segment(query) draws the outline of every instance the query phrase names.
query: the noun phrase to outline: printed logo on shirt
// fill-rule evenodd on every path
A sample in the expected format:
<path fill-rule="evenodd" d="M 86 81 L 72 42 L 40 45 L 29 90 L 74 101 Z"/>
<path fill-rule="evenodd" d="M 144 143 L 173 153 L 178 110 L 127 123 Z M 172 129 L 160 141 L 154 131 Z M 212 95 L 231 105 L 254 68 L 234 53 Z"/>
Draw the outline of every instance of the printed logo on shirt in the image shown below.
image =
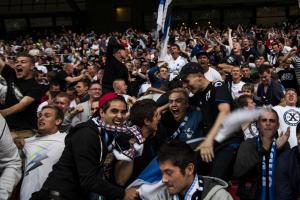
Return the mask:
<path fill-rule="evenodd" d="M 289 109 L 291 110 L 286 111 L 283 116 L 283 118 L 286 124 L 292 126 L 297 126 L 298 122 L 299 124 L 300 117 L 300 113 L 297 111 L 293 109 Z"/>
<path fill-rule="evenodd" d="M 222 82 L 215 82 L 214 87 L 218 87 L 222 86 Z"/>
<path fill-rule="evenodd" d="M 253 135 L 253 137 L 257 135 L 258 135 L 259 132 L 257 127 L 257 123 L 256 122 L 252 122 L 249 127 L 249 130 L 252 137 Z"/>
<path fill-rule="evenodd" d="M 191 128 L 187 128 L 189 129 L 184 130 L 184 132 L 186 136 L 187 139 L 191 139 L 194 133 L 194 132 Z"/>

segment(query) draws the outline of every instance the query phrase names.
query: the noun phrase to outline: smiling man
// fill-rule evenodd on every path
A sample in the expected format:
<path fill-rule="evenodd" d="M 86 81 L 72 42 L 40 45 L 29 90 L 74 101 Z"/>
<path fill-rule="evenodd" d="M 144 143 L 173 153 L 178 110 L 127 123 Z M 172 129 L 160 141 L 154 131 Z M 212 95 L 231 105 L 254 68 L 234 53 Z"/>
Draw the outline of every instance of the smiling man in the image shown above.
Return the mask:
<path fill-rule="evenodd" d="M 14 66 L 9 66 L 1 62 L 0 67 L 1 74 L 4 78 L 7 83 L 8 87 L 6 94 L 5 102 L 4 106 L 0 111 L 1 114 L 6 118 L 7 122 L 13 133 L 15 133 L 18 135 L 19 132 L 15 132 L 21 130 L 26 132 L 25 135 L 32 135 L 32 129 L 37 129 L 37 116 L 33 113 L 36 113 L 39 102 L 43 94 L 43 90 L 34 79 L 33 71 L 34 67 L 34 61 L 33 57 L 27 54 L 19 54 L 16 59 Z"/>
<path fill-rule="evenodd" d="M 99 99 L 99 109 L 94 117 L 86 122 L 82 123 L 71 129 L 66 139 L 66 145 L 61 157 L 57 164 L 53 166 L 53 170 L 40 191 L 33 194 L 31 200 L 70 199 L 86 199 L 92 196 L 102 195 L 107 199 L 128 199 L 137 195 L 136 191 L 132 189 L 126 191 L 122 188 L 113 184 L 114 172 L 114 167 L 121 161 L 116 156 L 130 157 L 135 155 L 135 149 L 127 149 L 132 147 L 130 142 L 133 137 L 139 144 L 143 143 L 143 139 L 137 129 L 127 127 L 123 125 L 127 114 L 127 106 L 124 98 L 119 96 L 113 92 L 108 92 Z"/>

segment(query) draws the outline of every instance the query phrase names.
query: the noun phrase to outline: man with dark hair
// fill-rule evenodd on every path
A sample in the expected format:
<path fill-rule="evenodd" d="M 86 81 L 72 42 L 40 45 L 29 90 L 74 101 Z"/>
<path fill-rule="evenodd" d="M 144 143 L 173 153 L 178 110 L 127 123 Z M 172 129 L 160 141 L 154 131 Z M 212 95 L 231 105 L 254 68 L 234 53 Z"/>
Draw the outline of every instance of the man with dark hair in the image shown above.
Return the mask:
<path fill-rule="evenodd" d="M 157 120 L 159 121 L 160 117 L 160 112 L 159 114 L 158 108 L 154 101 L 149 99 L 145 99 L 135 103 L 130 110 L 130 114 L 129 119 L 131 122 L 131 123 L 136 125 L 142 128 L 145 125 L 150 125 L 150 127 L 147 127 L 153 130 L 149 130 L 149 133 L 147 134 L 143 134 L 143 130 L 142 133 L 146 139 L 147 138 L 157 130 Z M 156 126 L 151 127 L 150 123 L 153 122 L 153 118 L 155 118 L 156 120 L 154 125 L 156 125 Z"/>
<path fill-rule="evenodd" d="M 8 124 L 11 129 L 13 134 L 26 137 L 33 135 L 32 129 L 37 129 L 37 118 L 36 113 L 39 102 L 43 94 L 43 91 L 34 78 L 33 70 L 34 68 L 34 61 L 33 57 L 27 54 L 19 54 L 16 59 L 15 65 L 14 67 L 6 65 L 3 61 L 0 61 L 0 68 L 1 74 L 4 78 L 7 84 L 8 88 L 6 94 L 5 103 L 3 107 L 1 108 L 0 113 L 5 117 Z"/>
<path fill-rule="evenodd" d="M 300 45 L 296 48 L 291 49 L 289 53 L 285 55 L 282 61 L 284 63 L 286 62 L 293 65 L 294 67 L 295 72 L 298 84 L 297 86 L 299 89 L 300 83 Z"/>
<path fill-rule="evenodd" d="M 275 43 L 272 43 L 272 49 L 269 56 L 268 55 L 268 60 L 271 65 L 275 67 L 278 67 L 279 65 L 278 59 L 281 55 L 282 56 L 284 55 L 280 52 L 279 48 L 279 44 L 277 42 L 273 42 Z"/>
<path fill-rule="evenodd" d="M 196 56 L 198 63 L 203 67 L 204 71 L 204 75 L 206 79 L 212 82 L 221 81 L 222 81 L 222 78 L 219 72 L 212 67 L 210 67 L 210 62 L 208 53 L 204 51 L 201 51 L 197 53 Z"/>
<path fill-rule="evenodd" d="M 200 151 L 201 159 L 208 164 L 212 162 L 212 166 L 207 168 L 211 169 L 211 175 L 226 180 L 230 179 L 230 172 L 235 158 L 236 150 L 239 144 L 243 139 L 241 134 L 236 136 L 236 134 L 220 144 L 216 145 L 214 150 L 214 140 L 217 134 L 217 132 L 225 118 L 230 112 L 232 108 L 233 102 L 232 98 L 225 83 L 219 81 L 212 83 L 205 78 L 203 70 L 200 64 L 191 62 L 184 66 L 179 76 L 183 82 L 184 86 L 191 92 L 194 94 L 190 102 L 195 106 L 200 107 L 201 111 L 205 117 L 203 119 L 203 136 L 207 138 L 196 148 Z"/>
<path fill-rule="evenodd" d="M 258 86 L 257 91 L 257 97 L 259 97 L 265 106 L 266 105 L 270 105 L 275 106 L 280 103 L 280 101 L 282 98 L 284 94 L 283 93 L 283 87 L 278 81 L 274 80 L 272 80 L 271 75 L 271 70 L 269 66 L 267 65 L 261 65 L 258 71 L 261 82 Z"/>
<path fill-rule="evenodd" d="M 300 143 L 300 124 L 299 122 L 296 128 L 297 146 L 294 147 L 290 150 L 284 153 L 279 157 L 278 161 L 276 185 L 276 198 L 280 199 L 281 200 L 299 200 L 300 198 Z"/>
<path fill-rule="evenodd" d="M 219 179 L 212 177 L 203 177 L 196 175 L 196 157 L 194 151 L 186 143 L 177 141 L 176 140 L 169 143 L 163 144 L 158 153 L 158 160 L 162 174 L 162 182 L 166 185 L 168 192 L 166 193 L 157 194 L 158 197 L 164 197 L 161 199 L 170 200 L 184 199 L 189 200 L 197 199 L 201 200 L 203 199 L 216 200 L 231 200 L 232 198 L 228 192 L 226 191 L 227 183 Z"/>
<path fill-rule="evenodd" d="M 250 43 L 248 38 L 244 38 L 242 44 L 243 45 L 242 52 L 243 57 L 244 55 L 245 61 L 249 62 L 249 58 L 253 57 L 255 59 L 257 56 L 256 52 L 254 48 L 250 46 Z"/>
<path fill-rule="evenodd" d="M 243 65 L 241 69 L 242 76 L 241 80 L 246 83 L 253 83 L 255 82 L 254 78 L 251 73 L 251 69 L 250 69 L 249 65 Z"/>
<path fill-rule="evenodd" d="M 88 80 L 81 80 L 77 82 L 75 86 L 76 96 L 76 102 L 77 104 L 82 103 L 89 100 L 90 97 L 88 91 L 90 83 L 90 81 Z"/>
<path fill-rule="evenodd" d="M 25 157 L 24 176 L 21 187 L 20 196 L 20 200 L 28 200 L 33 192 L 40 190 L 44 182 L 47 178 L 52 169 L 52 167 L 59 159 L 63 151 L 65 145 L 64 142 L 66 134 L 59 131 L 60 125 L 62 124 L 64 117 L 63 111 L 59 108 L 55 106 L 48 105 L 43 107 L 38 117 L 38 135 L 29 138 L 24 141 L 24 146 L 22 150 Z"/>
<path fill-rule="evenodd" d="M 113 183 L 120 182 L 120 174 L 126 173 L 130 164 L 128 166 L 128 159 L 132 160 L 138 154 L 135 147 L 143 143 L 143 138 L 138 130 L 134 127 L 128 127 L 123 125 L 127 112 L 127 108 L 125 100 L 112 91 L 99 98 L 99 109 L 93 118 L 71 129 L 66 139 L 66 146 L 58 163 L 53 166 L 53 170 L 44 184 L 41 190 L 37 193 L 33 194 L 32 200 L 38 199 L 42 200 L 53 199 L 84 199 L 88 198 L 92 195 L 101 195 L 108 199 L 133 199 L 137 194 L 136 190 L 132 188 L 126 191 Z M 123 159 L 127 159 L 124 164 Z"/>
<path fill-rule="evenodd" d="M 100 83 L 96 81 L 91 83 L 88 90 L 89 100 L 86 101 L 79 104 L 78 104 L 77 108 L 81 106 L 82 112 L 78 113 L 77 112 L 75 116 L 72 120 L 72 125 L 73 127 L 78 124 L 84 122 L 88 120 L 92 115 L 93 114 L 91 109 L 92 107 L 92 103 L 99 100 L 99 99 L 102 94 L 102 87 Z"/>
<path fill-rule="evenodd" d="M 133 167 L 132 174 L 129 179 L 128 183 L 134 180 L 141 173 L 154 157 L 153 150 L 153 143 L 155 139 L 152 137 L 156 135 L 156 133 L 160 119 L 160 112 L 157 105 L 153 100 L 149 99 L 143 99 L 145 100 L 138 101 L 134 104 L 130 110 L 129 121 L 133 124 L 137 126 L 141 131 L 141 133 L 145 141 L 143 151 L 141 156 L 135 158 L 133 162 Z"/>
<path fill-rule="evenodd" d="M 181 53 L 180 47 L 176 44 L 172 44 L 170 48 L 171 54 L 171 59 L 168 63 L 169 71 L 170 75 L 169 80 L 171 81 L 178 75 L 182 68 L 187 62 L 187 60 L 180 55 Z"/>

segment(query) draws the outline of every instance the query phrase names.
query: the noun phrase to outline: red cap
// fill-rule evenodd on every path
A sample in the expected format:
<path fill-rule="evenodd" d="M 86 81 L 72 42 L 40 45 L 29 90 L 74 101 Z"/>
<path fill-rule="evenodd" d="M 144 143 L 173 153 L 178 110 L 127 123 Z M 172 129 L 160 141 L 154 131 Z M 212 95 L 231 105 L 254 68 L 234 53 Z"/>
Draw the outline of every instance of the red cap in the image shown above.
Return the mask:
<path fill-rule="evenodd" d="M 109 92 L 100 97 L 99 102 L 99 108 L 100 108 L 106 103 L 109 101 L 118 97 L 118 94 L 114 92 Z"/>

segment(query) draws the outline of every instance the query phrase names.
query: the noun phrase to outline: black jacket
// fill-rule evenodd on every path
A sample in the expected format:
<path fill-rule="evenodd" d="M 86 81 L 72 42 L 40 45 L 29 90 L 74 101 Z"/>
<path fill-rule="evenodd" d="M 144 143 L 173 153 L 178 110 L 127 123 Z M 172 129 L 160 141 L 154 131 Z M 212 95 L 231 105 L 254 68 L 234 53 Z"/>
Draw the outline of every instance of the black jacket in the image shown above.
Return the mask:
<path fill-rule="evenodd" d="M 113 86 L 112 88 L 113 82 L 114 80 L 119 79 L 123 79 L 126 83 L 128 86 L 128 71 L 125 65 L 114 57 L 113 55 L 107 62 L 107 64 L 104 69 L 103 80 L 102 78 L 103 89 L 104 93 L 111 91 L 113 91 Z"/>
<path fill-rule="evenodd" d="M 124 191 L 123 189 L 112 184 L 105 179 L 102 171 L 103 169 L 103 162 L 105 159 L 107 152 L 107 148 L 100 138 L 97 126 L 90 120 L 80 124 L 70 130 L 70 132 L 65 141 L 66 145 L 61 157 L 59 161 L 53 166 L 53 170 L 49 175 L 43 186 L 44 189 L 55 190 L 60 192 L 66 198 L 71 200 L 78 199 L 78 200 L 85 199 L 90 192 L 96 193 L 111 199 L 122 199 L 124 195 Z"/>
<path fill-rule="evenodd" d="M 269 85 L 266 94 L 264 91 L 264 86 L 263 84 L 259 84 L 257 90 L 257 96 L 260 97 L 262 102 L 264 102 L 265 105 L 269 105 L 270 104 L 273 106 L 275 106 L 279 104 L 282 97 L 284 96 L 283 89 L 282 85 L 277 81 L 273 80 L 272 79 Z"/>

